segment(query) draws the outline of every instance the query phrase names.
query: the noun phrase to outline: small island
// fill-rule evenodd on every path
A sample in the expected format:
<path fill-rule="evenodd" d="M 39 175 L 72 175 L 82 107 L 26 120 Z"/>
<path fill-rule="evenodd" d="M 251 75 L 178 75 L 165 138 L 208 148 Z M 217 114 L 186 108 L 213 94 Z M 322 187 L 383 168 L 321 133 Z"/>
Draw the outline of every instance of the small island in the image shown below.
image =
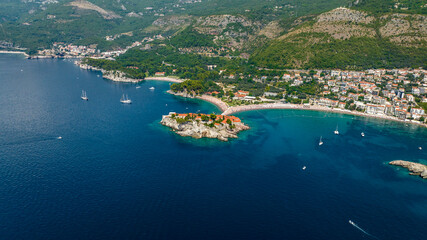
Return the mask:
<path fill-rule="evenodd" d="M 175 132 L 181 136 L 188 136 L 199 139 L 200 138 L 216 138 L 223 141 L 228 141 L 229 138 L 237 138 L 237 134 L 241 131 L 249 129 L 249 127 L 243 123 L 238 117 L 232 116 L 228 116 L 212 114 L 208 115 L 199 113 L 200 114 L 190 113 L 182 114 L 178 114 L 174 112 L 170 112 L 168 115 L 164 115 L 160 123 L 165 126 L 172 128 Z"/>
<path fill-rule="evenodd" d="M 399 166 L 406 168 L 410 171 L 410 175 L 418 175 L 422 177 L 423 179 L 427 179 L 427 166 L 423 164 L 406 161 L 400 160 L 395 160 L 397 161 L 392 161 L 388 164 L 392 165 Z"/>

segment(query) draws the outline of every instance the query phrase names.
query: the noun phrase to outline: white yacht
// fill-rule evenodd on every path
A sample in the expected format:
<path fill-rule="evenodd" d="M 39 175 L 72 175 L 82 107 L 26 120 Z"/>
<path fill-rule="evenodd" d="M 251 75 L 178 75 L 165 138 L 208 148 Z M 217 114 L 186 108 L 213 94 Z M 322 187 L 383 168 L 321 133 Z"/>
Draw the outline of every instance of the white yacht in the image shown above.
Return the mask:
<path fill-rule="evenodd" d="M 365 135 L 364 131 L 363 133 L 362 131 L 361 136 L 364 137 Z"/>
<path fill-rule="evenodd" d="M 334 132 L 335 135 L 339 135 L 338 126 L 337 124 L 336 130 Z"/>
<path fill-rule="evenodd" d="M 153 87 L 148 88 L 151 90 L 152 90 L 156 89 Z"/>
<path fill-rule="evenodd" d="M 120 100 L 121 103 L 127 104 L 131 104 L 132 102 L 128 97 L 128 95 L 125 95 L 123 94 L 121 99 Z"/>
<path fill-rule="evenodd" d="M 306 166 L 303 166 L 302 170 L 305 170 L 306 168 Z"/>
<path fill-rule="evenodd" d="M 86 91 L 82 90 L 81 99 L 87 101 L 88 101 L 88 99 Z"/>
<path fill-rule="evenodd" d="M 422 147 L 420 145 L 419 150 L 422 150 Z"/>
<path fill-rule="evenodd" d="M 141 86 L 137 86 L 136 89 L 142 88 L 141 87 Z"/>
<path fill-rule="evenodd" d="M 319 146 L 323 145 L 322 137 L 321 135 L 319 142 Z"/>

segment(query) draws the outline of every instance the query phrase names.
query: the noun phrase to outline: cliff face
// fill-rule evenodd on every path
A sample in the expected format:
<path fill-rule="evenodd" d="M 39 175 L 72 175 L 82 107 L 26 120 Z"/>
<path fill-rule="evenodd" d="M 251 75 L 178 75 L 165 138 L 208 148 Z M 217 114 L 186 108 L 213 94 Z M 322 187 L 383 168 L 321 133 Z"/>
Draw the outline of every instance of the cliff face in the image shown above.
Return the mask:
<path fill-rule="evenodd" d="M 139 82 L 145 80 L 143 79 L 135 79 L 127 77 L 125 73 L 118 71 L 108 71 L 91 66 L 87 64 L 85 64 L 80 61 L 75 61 L 75 64 L 81 68 L 83 69 L 97 71 L 101 71 L 103 75 L 103 78 L 108 79 L 112 81 L 121 82 L 129 82 L 134 83 Z"/>
<path fill-rule="evenodd" d="M 406 168 L 412 173 L 409 174 L 414 175 L 418 175 L 425 179 L 427 179 L 427 166 L 419 163 L 409 162 L 410 161 L 395 160 L 397 161 L 392 161 L 388 164 L 392 165 L 399 166 Z"/>
<path fill-rule="evenodd" d="M 177 118 L 172 116 L 174 114 L 170 114 L 162 117 L 161 124 L 168 127 L 172 128 L 175 132 L 181 136 L 188 136 L 199 139 L 202 138 L 216 138 L 222 141 L 228 141 L 229 138 L 238 138 L 237 135 L 238 132 L 249 129 L 249 127 L 240 122 L 238 123 L 233 123 L 233 127 L 228 124 L 213 124 L 213 126 L 209 126 L 208 121 L 203 121 L 191 119 L 184 122 L 180 122 Z"/>
<path fill-rule="evenodd" d="M 133 82 L 133 83 L 142 81 L 144 79 L 135 79 L 127 77 L 125 73 L 118 71 L 103 71 L 103 78 L 108 79 L 113 81 L 122 82 Z"/>

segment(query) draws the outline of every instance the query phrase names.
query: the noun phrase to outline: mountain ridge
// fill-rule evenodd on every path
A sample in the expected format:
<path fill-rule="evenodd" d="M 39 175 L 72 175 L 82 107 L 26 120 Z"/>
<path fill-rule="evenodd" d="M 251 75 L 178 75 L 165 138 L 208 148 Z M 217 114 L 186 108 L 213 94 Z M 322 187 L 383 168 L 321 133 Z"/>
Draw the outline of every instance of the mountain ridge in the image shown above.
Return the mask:
<path fill-rule="evenodd" d="M 12 42 L 17 46 L 26 47 L 31 54 L 41 49 L 50 48 L 53 42 L 73 43 L 80 45 L 96 44 L 101 51 L 120 49 L 144 38 L 162 34 L 163 43 L 170 45 L 182 53 L 193 53 L 211 56 L 226 56 L 247 59 L 255 66 L 275 69 L 298 68 L 332 68 L 355 69 L 375 67 L 419 67 L 426 66 L 426 60 L 423 54 L 426 50 L 427 34 L 425 7 L 412 0 L 381 0 L 357 0 L 353 2 L 345 0 L 336 0 L 327 4 L 322 0 L 311 1 L 312 6 L 308 6 L 310 1 L 306 0 L 291 1 L 275 0 L 264 3 L 254 1 L 226 0 L 187 1 L 175 0 L 154 1 L 114 0 L 60 0 L 47 3 L 43 1 L 27 3 L 35 13 L 24 14 L 17 21 L 1 21 L 0 41 Z M 219 10 L 215 12 L 209 7 L 223 3 L 230 6 L 228 11 Z M 314 6 L 322 5 L 323 9 L 313 10 Z M 34 10 L 37 3 L 39 3 L 39 10 Z"/>

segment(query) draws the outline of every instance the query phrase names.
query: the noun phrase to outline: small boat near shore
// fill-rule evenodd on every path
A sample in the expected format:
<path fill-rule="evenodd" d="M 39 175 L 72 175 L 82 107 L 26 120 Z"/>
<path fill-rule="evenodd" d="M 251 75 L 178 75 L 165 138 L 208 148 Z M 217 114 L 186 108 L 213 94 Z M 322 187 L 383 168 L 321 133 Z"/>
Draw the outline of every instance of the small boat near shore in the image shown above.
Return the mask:
<path fill-rule="evenodd" d="M 142 86 L 137 86 L 136 89 L 140 89 L 141 87 Z"/>
<path fill-rule="evenodd" d="M 338 126 L 337 124 L 336 130 L 334 132 L 335 135 L 339 135 Z"/>
<path fill-rule="evenodd" d="M 86 91 L 82 90 L 81 99 L 87 101 L 88 101 L 88 99 Z"/>
<path fill-rule="evenodd" d="M 121 99 L 120 100 L 121 103 L 126 104 L 131 104 L 132 103 L 131 99 L 128 98 L 128 95 L 123 94 Z"/>
<path fill-rule="evenodd" d="M 319 142 L 319 146 L 323 145 L 322 137 L 321 135 Z"/>
<path fill-rule="evenodd" d="M 151 90 L 155 90 L 155 88 L 153 87 L 148 88 Z"/>

